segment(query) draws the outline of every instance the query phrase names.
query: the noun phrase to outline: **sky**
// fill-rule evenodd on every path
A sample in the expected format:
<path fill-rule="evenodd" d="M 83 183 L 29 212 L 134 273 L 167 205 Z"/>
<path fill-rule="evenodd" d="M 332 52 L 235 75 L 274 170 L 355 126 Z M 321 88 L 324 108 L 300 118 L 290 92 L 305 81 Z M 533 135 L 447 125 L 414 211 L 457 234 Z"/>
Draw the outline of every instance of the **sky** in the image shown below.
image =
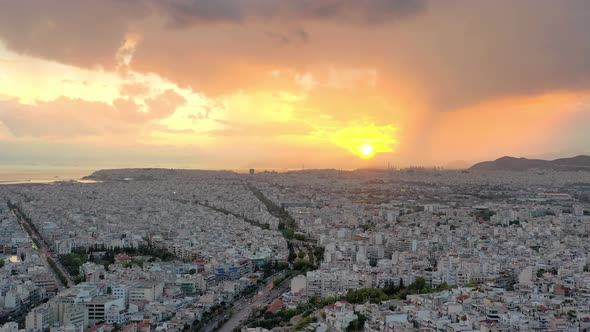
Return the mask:
<path fill-rule="evenodd" d="M 546 158 L 590 154 L 590 0 L 227 0 L 94 0 L 0 1 L 0 166 L 101 167 L 177 167 L 219 169 L 246 169 L 353 168 L 424 165 L 447 166 L 493 159 L 506 155 Z"/>

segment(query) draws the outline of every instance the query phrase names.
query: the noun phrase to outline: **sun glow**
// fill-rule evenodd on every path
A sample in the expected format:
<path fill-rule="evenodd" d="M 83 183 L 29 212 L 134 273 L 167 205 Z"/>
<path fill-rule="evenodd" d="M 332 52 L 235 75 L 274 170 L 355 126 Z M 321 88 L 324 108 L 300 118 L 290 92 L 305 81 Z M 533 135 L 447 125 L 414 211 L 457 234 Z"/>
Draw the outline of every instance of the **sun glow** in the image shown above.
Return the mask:
<path fill-rule="evenodd" d="M 368 158 L 372 156 L 373 154 L 374 149 L 373 148 L 370 144 L 365 144 L 360 147 L 359 151 L 364 157 Z"/>
<path fill-rule="evenodd" d="M 397 129 L 391 125 L 380 126 L 373 124 L 364 124 L 360 125 L 353 125 L 336 131 L 331 137 L 332 142 L 341 147 L 364 159 L 368 159 L 373 157 L 378 153 L 385 153 L 392 152 L 397 140 L 393 137 Z"/>

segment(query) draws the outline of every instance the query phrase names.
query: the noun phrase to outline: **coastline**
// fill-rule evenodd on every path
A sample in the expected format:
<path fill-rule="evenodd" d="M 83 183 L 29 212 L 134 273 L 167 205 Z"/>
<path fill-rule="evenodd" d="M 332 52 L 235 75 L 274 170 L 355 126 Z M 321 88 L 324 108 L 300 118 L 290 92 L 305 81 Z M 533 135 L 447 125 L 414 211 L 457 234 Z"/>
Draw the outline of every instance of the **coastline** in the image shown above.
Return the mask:
<path fill-rule="evenodd" d="M 0 185 L 29 184 L 48 184 L 58 182 L 74 181 L 79 182 L 97 182 L 95 181 L 89 181 L 84 178 L 92 174 L 95 170 L 87 169 L 70 169 L 66 168 L 62 169 L 52 168 L 32 168 L 0 167 Z"/>

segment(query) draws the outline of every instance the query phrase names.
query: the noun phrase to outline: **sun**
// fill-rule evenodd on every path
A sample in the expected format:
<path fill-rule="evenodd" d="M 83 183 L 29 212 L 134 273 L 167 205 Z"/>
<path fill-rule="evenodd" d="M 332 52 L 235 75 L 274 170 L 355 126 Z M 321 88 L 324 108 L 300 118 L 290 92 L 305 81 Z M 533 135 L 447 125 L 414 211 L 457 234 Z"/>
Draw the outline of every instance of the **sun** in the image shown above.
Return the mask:
<path fill-rule="evenodd" d="M 397 128 L 392 125 L 387 125 L 379 126 L 372 123 L 362 123 L 360 124 L 354 124 L 337 130 L 329 136 L 329 140 L 338 146 L 347 150 L 353 154 L 363 159 L 370 159 L 381 153 L 391 153 L 397 142 L 395 135 Z"/>
<path fill-rule="evenodd" d="M 363 157 L 368 158 L 372 156 L 374 151 L 373 146 L 369 144 L 365 144 L 360 147 L 359 151 Z"/>

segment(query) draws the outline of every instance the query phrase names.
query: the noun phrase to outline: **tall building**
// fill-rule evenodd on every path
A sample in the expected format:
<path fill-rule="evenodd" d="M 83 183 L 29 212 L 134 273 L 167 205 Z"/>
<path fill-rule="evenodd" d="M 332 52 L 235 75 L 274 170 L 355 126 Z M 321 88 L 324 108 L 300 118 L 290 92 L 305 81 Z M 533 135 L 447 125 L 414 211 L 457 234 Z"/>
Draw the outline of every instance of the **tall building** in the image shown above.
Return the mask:
<path fill-rule="evenodd" d="M 111 288 L 111 292 L 114 297 L 123 299 L 126 307 L 128 306 L 129 302 L 129 286 L 121 284 L 117 285 L 112 285 Z"/>
<path fill-rule="evenodd" d="M 50 310 L 48 304 L 44 304 L 31 310 L 27 315 L 25 319 L 25 329 L 28 331 L 35 330 L 39 331 L 43 331 L 49 327 L 51 323 L 50 316 Z"/>
<path fill-rule="evenodd" d="M 576 204 L 573 207 L 573 214 L 576 216 L 583 216 L 584 212 L 584 207 L 582 205 Z"/>
<path fill-rule="evenodd" d="M 119 308 L 125 308 L 125 303 L 123 298 L 117 298 L 113 296 L 105 296 L 103 295 L 95 297 L 89 302 L 85 302 L 84 305 L 86 306 L 88 318 L 88 322 L 91 326 L 96 324 L 107 320 L 107 315 L 112 307 L 115 306 Z"/>
<path fill-rule="evenodd" d="M 141 282 L 133 286 L 129 289 L 129 301 L 149 301 L 151 302 L 161 297 L 163 293 L 163 283 L 144 281 L 146 282 Z"/>
<path fill-rule="evenodd" d="M 81 303 L 75 303 L 72 301 L 68 301 L 64 299 L 55 298 L 49 301 L 50 315 L 50 319 L 52 323 L 56 322 L 65 325 L 73 325 L 82 328 L 88 326 L 88 319 L 86 307 Z"/>

